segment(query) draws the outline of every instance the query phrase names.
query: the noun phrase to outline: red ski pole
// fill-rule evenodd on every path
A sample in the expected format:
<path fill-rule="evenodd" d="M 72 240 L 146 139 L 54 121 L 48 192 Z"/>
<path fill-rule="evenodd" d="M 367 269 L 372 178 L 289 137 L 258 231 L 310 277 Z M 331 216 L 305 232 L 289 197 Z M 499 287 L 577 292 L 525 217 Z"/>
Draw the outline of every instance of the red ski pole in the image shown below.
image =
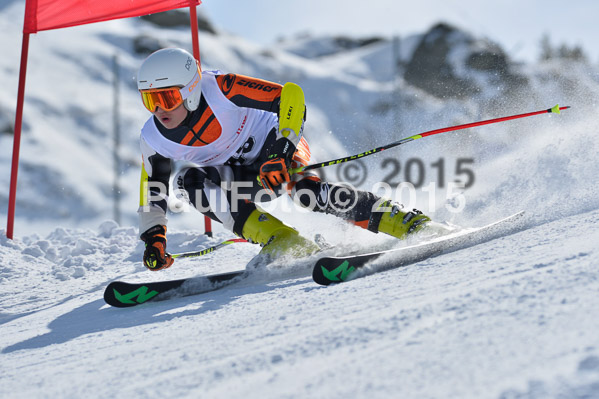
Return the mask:
<path fill-rule="evenodd" d="M 503 117 L 487 120 L 443 128 L 420 133 L 380 147 L 354 155 L 342 158 L 324 162 L 290 169 L 288 174 L 292 175 L 304 171 L 318 169 L 324 167 L 352 161 L 358 159 L 375 154 L 382 151 L 398 146 L 405 143 L 426 137 L 442 133 L 464 129 L 516 119 L 528 117 L 541 114 L 550 113 L 560 114 L 560 111 L 570 108 L 570 106 L 559 107 L 559 104 L 551 108 L 539 111 Z"/>

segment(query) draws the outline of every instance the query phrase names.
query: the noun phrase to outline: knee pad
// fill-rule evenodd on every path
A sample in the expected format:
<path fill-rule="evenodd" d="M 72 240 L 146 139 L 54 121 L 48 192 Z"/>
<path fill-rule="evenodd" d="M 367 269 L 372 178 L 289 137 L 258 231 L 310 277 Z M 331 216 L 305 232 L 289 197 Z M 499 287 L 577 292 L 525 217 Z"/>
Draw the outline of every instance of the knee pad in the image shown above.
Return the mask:
<path fill-rule="evenodd" d="M 292 194 L 292 198 L 302 206 L 313 211 L 325 212 L 329 203 L 330 187 L 329 183 L 323 182 L 316 179 L 302 179 L 295 184 Z"/>
<path fill-rule="evenodd" d="M 203 190 L 205 182 L 208 174 L 201 168 L 193 167 L 188 167 L 182 169 L 175 174 L 173 182 L 176 189 L 175 196 L 180 200 L 192 204 L 195 208 L 196 202 L 196 194 L 198 190 Z"/>
<path fill-rule="evenodd" d="M 189 189 L 202 189 L 206 178 L 206 173 L 200 168 L 192 167 L 182 168 L 179 172 L 177 172 L 174 178 L 174 182 L 177 188 L 181 190 L 189 191 Z"/>

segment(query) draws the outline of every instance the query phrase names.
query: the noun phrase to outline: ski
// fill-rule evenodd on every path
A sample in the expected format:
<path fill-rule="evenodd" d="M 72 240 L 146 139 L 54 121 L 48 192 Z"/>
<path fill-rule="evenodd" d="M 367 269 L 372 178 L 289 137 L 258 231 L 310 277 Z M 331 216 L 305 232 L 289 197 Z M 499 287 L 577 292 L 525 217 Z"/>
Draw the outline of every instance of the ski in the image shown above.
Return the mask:
<path fill-rule="evenodd" d="M 522 211 L 501 220 L 479 228 L 468 229 L 437 238 L 431 241 L 406 247 L 377 252 L 358 255 L 327 257 L 320 258 L 314 266 L 312 275 L 315 282 L 321 285 L 326 285 L 342 282 L 376 272 L 409 265 L 432 257 L 470 247 L 507 235 L 514 233 L 522 229 L 521 222 L 525 213 Z M 374 271 L 366 270 L 365 266 L 377 258 L 381 258 L 385 260 L 384 264 L 379 267 Z"/>
<path fill-rule="evenodd" d="M 239 271 L 203 276 L 172 280 L 143 283 L 130 283 L 119 281 L 113 281 L 106 288 L 104 294 L 104 299 L 106 303 L 112 306 L 121 308 L 134 306 L 151 301 L 159 301 L 175 297 L 195 295 L 216 290 L 247 277 L 248 272 L 244 269 Z"/>

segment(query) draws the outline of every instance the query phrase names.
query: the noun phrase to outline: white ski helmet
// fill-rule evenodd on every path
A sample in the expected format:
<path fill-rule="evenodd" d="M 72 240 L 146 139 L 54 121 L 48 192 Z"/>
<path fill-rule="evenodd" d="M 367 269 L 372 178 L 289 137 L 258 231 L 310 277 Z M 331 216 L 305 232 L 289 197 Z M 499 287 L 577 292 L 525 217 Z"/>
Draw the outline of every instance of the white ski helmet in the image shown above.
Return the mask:
<path fill-rule="evenodd" d="M 137 80 L 138 90 L 145 90 L 172 87 L 180 87 L 180 91 L 183 99 L 185 108 L 190 111 L 194 111 L 198 108 L 201 96 L 201 73 L 199 64 L 190 53 L 182 49 L 176 48 L 165 48 L 157 51 L 149 55 L 143 62 L 138 71 Z"/>

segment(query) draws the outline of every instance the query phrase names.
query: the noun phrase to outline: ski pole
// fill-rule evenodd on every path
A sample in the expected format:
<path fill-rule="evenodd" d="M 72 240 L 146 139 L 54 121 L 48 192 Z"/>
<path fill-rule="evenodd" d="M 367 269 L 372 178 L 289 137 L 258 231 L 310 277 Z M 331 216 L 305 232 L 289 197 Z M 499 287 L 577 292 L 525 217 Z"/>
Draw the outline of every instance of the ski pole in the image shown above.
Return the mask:
<path fill-rule="evenodd" d="M 177 254 L 171 254 L 172 258 L 186 258 L 197 257 L 209 254 L 218 249 L 230 244 L 243 242 L 247 242 L 247 240 L 240 238 L 234 238 L 222 242 L 222 243 L 216 245 L 199 251 L 189 252 Z"/>
<path fill-rule="evenodd" d="M 379 152 L 398 146 L 405 143 L 426 137 L 446 132 L 453 131 L 505 121 L 514 119 L 523 118 L 546 113 L 551 113 L 560 114 L 560 111 L 570 108 L 570 106 L 559 107 L 559 104 L 553 107 L 545 110 L 503 117 L 487 120 L 448 127 L 429 131 L 417 134 L 374 149 L 350 156 L 320 163 L 289 169 L 289 174 L 291 175 L 305 171 L 312 170 L 348 162 L 378 153 Z"/>

